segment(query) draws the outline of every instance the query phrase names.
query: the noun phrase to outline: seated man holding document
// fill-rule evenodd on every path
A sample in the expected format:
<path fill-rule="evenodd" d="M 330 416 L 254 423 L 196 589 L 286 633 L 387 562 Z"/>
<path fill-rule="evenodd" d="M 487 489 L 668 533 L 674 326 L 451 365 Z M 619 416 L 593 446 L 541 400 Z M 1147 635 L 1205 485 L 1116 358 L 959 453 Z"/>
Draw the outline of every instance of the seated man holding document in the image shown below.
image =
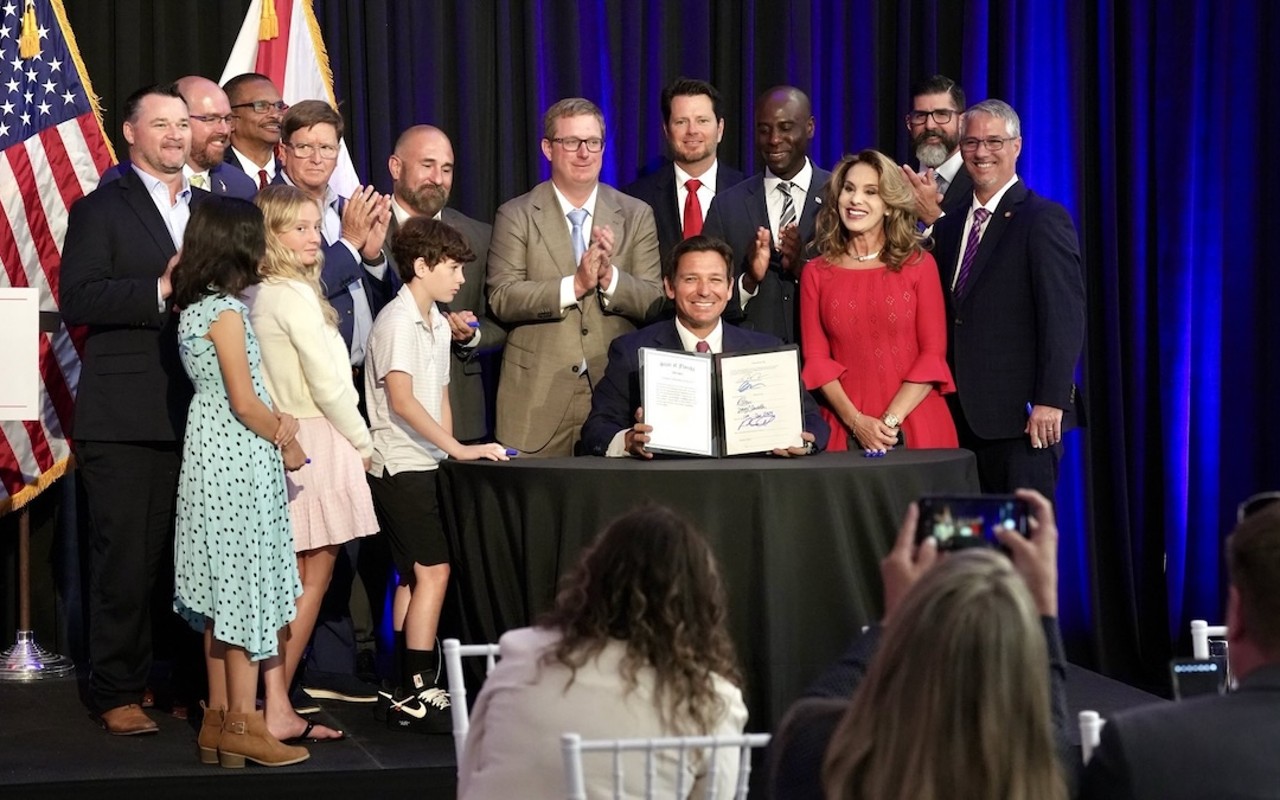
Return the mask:
<path fill-rule="evenodd" d="M 653 458 L 653 450 L 699 455 L 726 455 L 768 451 L 781 456 L 805 455 L 825 448 L 830 432 L 810 394 L 800 385 L 798 351 L 773 336 L 725 324 L 720 318 L 732 293 L 732 248 L 718 239 L 694 235 L 678 244 L 663 267 L 664 292 L 674 303 L 676 317 L 615 338 L 610 347 L 606 372 L 593 394 L 591 411 L 581 433 L 584 452 L 595 455 Z M 643 409 L 645 395 L 662 399 L 661 408 Z M 736 354 L 731 360 L 716 354 Z M 723 412 L 716 406 L 723 395 Z"/>

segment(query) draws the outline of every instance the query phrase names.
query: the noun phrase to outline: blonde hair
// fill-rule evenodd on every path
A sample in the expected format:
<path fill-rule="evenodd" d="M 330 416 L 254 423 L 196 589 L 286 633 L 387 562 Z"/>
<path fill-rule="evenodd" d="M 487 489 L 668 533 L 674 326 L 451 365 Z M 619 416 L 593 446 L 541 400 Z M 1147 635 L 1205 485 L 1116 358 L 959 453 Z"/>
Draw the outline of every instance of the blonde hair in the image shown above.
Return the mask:
<path fill-rule="evenodd" d="M 825 757 L 823 779 L 827 798 L 875 798 L 879 800 L 936 800 L 953 797 L 988 797 L 1006 800 L 1064 800 L 1067 791 L 1055 753 L 1051 720 L 1048 653 L 1038 613 L 1026 586 L 1007 558 L 991 550 L 972 550 L 951 555 L 914 586 L 886 630 L 883 643 L 833 735 Z"/>
<path fill-rule="evenodd" d="M 287 185 L 271 185 L 260 190 L 254 200 L 263 213 L 266 230 L 266 254 L 258 270 L 263 279 L 276 278 L 298 280 L 308 285 L 314 290 L 319 301 L 325 321 L 330 326 L 337 327 L 338 315 L 327 299 L 320 276 L 323 268 L 323 252 L 317 253 L 317 263 L 309 267 L 303 264 L 297 254 L 281 242 L 280 235 L 296 224 L 303 206 L 310 204 L 319 208 L 319 204 L 296 187 Z"/>
<path fill-rule="evenodd" d="M 855 155 L 846 155 L 834 166 L 826 187 L 824 203 L 818 213 L 815 225 L 815 246 L 827 260 L 834 261 L 847 253 L 852 234 L 842 225 L 838 200 L 847 175 L 854 165 L 861 163 L 872 167 L 879 175 L 879 195 L 885 206 L 884 232 L 885 240 L 880 257 L 890 270 L 899 271 L 906 262 L 917 257 L 925 248 L 923 236 L 917 230 L 918 217 L 913 192 L 896 163 L 878 151 L 868 148 Z"/>

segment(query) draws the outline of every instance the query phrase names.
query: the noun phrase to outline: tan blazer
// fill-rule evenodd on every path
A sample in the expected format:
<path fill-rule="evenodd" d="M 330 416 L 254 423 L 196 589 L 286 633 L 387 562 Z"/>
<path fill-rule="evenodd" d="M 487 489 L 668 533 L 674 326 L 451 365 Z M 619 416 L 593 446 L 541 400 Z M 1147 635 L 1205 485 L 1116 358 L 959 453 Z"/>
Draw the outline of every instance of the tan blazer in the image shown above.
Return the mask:
<path fill-rule="evenodd" d="M 502 364 L 497 401 L 496 439 L 528 453 L 542 449 L 559 429 L 579 428 L 585 419 L 566 419 L 565 411 L 585 361 L 592 385 L 604 376 L 608 347 L 615 336 L 632 331 L 657 311 L 662 297 L 658 241 L 651 207 L 600 183 L 592 226 L 610 226 L 614 235 L 613 263 L 617 268 L 617 285 L 606 309 L 598 295 L 589 294 L 575 307 L 560 309 L 560 281 L 576 271 L 569 229 L 549 180 L 498 208 L 489 251 L 487 278 L 491 313 L 509 328 Z"/>

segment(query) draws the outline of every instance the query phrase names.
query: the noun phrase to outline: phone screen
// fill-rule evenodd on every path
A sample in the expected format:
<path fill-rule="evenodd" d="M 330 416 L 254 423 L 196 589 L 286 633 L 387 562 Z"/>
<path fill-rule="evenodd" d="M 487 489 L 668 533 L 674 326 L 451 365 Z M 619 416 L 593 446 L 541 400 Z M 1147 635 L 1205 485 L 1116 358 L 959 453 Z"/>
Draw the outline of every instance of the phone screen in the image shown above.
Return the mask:
<path fill-rule="evenodd" d="M 994 534 L 997 529 L 1015 531 L 1024 536 L 1028 535 L 1027 517 L 1028 511 L 1026 504 L 1012 495 L 923 496 L 918 503 L 920 513 L 916 537 L 917 545 L 931 537 L 935 539 L 940 550 L 953 550 L 976 546 L 999 546 Z"/>
<path fill-rule="evenodd" d="M 1225 693 L 1227 682 L 1225 664 L 1216 659 L 1174 658 L 1170 663 L 1170 669 L 1175 698 L 1179 700 L 1197 695 Z"/>

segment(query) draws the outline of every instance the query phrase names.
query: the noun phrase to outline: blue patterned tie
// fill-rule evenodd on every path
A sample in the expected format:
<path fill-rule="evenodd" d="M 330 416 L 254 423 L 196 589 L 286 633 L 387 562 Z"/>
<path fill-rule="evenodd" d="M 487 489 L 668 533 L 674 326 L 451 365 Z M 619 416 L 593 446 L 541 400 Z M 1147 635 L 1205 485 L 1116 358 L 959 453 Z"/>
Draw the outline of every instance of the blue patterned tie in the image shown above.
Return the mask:
<path fill-rule="evenodd" d="M 953 290 L 953 296 L 959 298 L 963 294 L 970 271 L 978 250 L 982 233 L 982 228 L 990 213 L 987 209 L 979 207 L 973 211 L 973 219 L 967 239 L 965 251 Z"/>
<path fill-rule="evenodd" d="M 571 224 L 571 237 L 574 253 L 574 265 L 580 264 L 583 255 L 587 248 L 583 233 L 583 226 L 589 213 L 584 209 L 575 208 L 567 214 Z"/>

